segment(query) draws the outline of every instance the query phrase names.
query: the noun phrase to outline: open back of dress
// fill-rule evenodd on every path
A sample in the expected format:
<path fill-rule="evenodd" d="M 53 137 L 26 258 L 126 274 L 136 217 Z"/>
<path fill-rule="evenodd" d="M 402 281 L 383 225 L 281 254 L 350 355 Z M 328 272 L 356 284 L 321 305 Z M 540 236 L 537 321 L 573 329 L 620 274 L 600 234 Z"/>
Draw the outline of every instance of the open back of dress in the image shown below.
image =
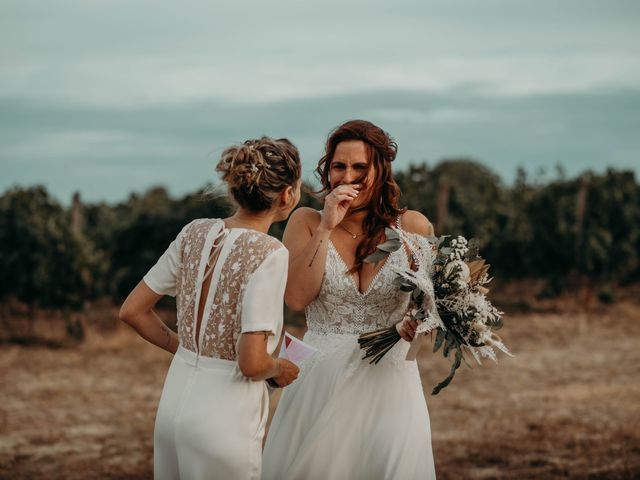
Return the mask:
<path fill-rule="evenodd" d="M 253 230 L 236 228 L 226 229 L 222 220 L 193 221 L 184 233 L 179 252 L 177 300 L 178 310 L 178 332 L 181 344 L 186 348 L 203 356 L 231 360 L 235 360 L 237 355 L 237 344 L 243 327 L 242 314 L 247 286 L 253 282 L 258 291 L 251 290 L 254 297 L 246 300 L 253 302 L 273 302 L 274 299 L 261 298 L 272 278 L 252 278 L 265 259 L 277 250 L 284 248 L 280 242 L 269 236 Z M 268 284 L 260 285 L 261 281 Z"/>
<path fill-rule="evenodd" d="M 234 228 L 228 230 L 220 219 L 200 219 L 187 224 L 143 280 L 156 293 L 176 296 L 180 345 L 169 369 L 157 413 L 154 434 L 154 477 L 159 480 L 185 478 L 234 478 L 259 479 L 261 474 L 261 449 L 268 413 L 268 394 L 264 381 L 254 381 L 243 377 L 237 363 L 239 338 L 243 332 L 264 331 L 273 333 L 266 344 L 269 355 L 276 349 L 282 327 L 283 299 L 288 267 L 288 252 L 278 240 L 253 230 Z"/>

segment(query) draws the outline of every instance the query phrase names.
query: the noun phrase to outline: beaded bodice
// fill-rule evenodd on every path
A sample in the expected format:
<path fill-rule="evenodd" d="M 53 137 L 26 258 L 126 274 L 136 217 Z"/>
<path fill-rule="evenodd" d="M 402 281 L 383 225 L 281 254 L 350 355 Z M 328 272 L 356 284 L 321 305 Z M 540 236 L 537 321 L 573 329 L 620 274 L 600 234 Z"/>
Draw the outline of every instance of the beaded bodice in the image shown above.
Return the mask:
<path fill-rule="evenodd" d="M 324 275 L 318 296 L 305 308 L 308 330 L 317 333 L 358 334 L 390 326 L 402 320 L 410 301 L 410 294 L 401 291 L 394 281 L 396 275 L 390 267 L 394 265 L 403 268 L 409 268 L 409 261 L 405 249 L 401 248 L 390 254 L 371 282 L 367 290 L 363 293 L 359 291 L 345 264 L 333 244 L 329 242 Z"/>

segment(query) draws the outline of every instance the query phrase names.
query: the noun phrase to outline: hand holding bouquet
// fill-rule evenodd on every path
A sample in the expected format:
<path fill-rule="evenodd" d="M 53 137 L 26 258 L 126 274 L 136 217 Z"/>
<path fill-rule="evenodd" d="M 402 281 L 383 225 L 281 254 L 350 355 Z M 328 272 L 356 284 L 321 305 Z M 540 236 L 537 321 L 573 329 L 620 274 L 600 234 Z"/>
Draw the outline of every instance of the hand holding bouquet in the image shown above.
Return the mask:
<path fill-rule="evenodd" d="M 486 286 L 491 280 L 488 276 L 489 265 L 478 256 L 478 249 L 461 236 L 451 240 L 450 236 L 429 237 L 423 242 L 401 230 L 387 228 L 387 241 L 377 247 L 376 251 L 365 260 L 370 263 L 379 262 L 405 243 L 413 255 L 414 265 L 412 269 L 395 268 L 397 284 L 402 291 L 411 292 L 412 303 L 408 316 L 419 323 L 416 332 L 416 342 L 422 333 L 436 331 L 434 353 L 442 347 L 443 356 L 455 355 L 450 374 L 432 390 L 433 396 L 449 384 L 465 357 L 464 353 L 469 352 L 479 364 L 483 356 L 497 362 L 496 349 L 512 355 L 494 331 L 502 327 L 502 312 L 498 311 L 485 296 L 488 291 Z M 377 363 L 401 338 L 395 326 L 360 335 L 358 342 L 366 353 L 364 358 L 371 358 L 370 363 Z"/>

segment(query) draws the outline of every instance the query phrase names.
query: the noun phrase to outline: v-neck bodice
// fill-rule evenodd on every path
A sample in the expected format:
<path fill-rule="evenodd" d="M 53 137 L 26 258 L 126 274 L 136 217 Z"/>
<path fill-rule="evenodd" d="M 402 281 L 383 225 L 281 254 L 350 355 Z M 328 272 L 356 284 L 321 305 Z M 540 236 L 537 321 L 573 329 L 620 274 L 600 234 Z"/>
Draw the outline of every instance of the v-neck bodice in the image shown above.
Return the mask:
<path fill-rule="evenodd" d="M 361 291 L 352 274 L 348 273 L 349 269 L 348 265 L 331 240 L 329 240 L 329 249 L 332 250 L 332 254 L 336 257 L 339 263 L 341 263 L 347 273 L 347 275 L 351 281 L 351 283 L 358 294 L 365 296 L 369 294 L 378 278 L 383 271 L 387 265 L 388 259 L 384 261 L 382 265 L 378 269 L 371 280 L 367 288 L 364 292 Z M 390 255 L 395 255 L 396 253 L 395 251 Z"/>
<path fill-rule="evenodd" d="M 390 326 L 401 320 L 409 305 L 410 295 L 401 291 L 394 281 L 396 275 L 391 267 L 409 268 L 409 262 L 405 249 L 401 248 L 391 253 L 375 275 L 365 292 L 360 292 L 346 265 L 333 244 L 329 242 L 324 274 L 319 294 L 305 309 L 309 331 L 320 333 L 359 334 L 375 329 Z"/>

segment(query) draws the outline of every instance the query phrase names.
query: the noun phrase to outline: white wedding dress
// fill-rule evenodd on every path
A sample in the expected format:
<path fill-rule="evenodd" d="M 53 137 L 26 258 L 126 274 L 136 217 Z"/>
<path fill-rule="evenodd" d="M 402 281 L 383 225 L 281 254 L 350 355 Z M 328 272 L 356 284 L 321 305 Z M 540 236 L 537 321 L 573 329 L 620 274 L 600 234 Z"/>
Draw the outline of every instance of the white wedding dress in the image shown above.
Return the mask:
<path fill-rule="evenodd" d="M 254 381 L 243 377 L 237 362 L 240 336 L 246 332 L 267 331 L 272 333 L 267 342 L 267 352 L 272 353 L 278 345 L 283 319 L 283 299 L 288 267 L 288 251 L 279 241 L 263 233 L 242 228 L 227 229 L 221 219 L 199 219 L 188 224 L 144 278 L 144 282 L 157 294 L 176 296 L 179 345 L 168 372 L 157 411 L 154 434 L 154 479 L 159 480 L 178 480 L 216 479 L 233 480 L 260 479 L 261 451 L 268 414 L 268 392 L 264 381 Z M 209 274 L 211 279 L 201 318 L 201 328 L 196 333 L 198 307 L 204 279 Z"/>
<path fill-rule="evenodd" d="M 410 262 L 403 247 L 389 256 L 365 293 L 360 292 L 333 244 L 329 243 L 324 276 L 319 295 L 305 310 L 308 329 L 303 339 L 320 351 L 302 365 L 299 378 L 284 390 L 269 431 L 263 456 L 262 478 L 267 480 L 366 479 L 426 480 L 435 478 L 428 411 L 416 361 L 404 360 L 410 344 L 402 339 L 378 364 L 370 365 L 365 359 L 356 339 L 361 333 L 389 326 L 401 321 L 409 305 L 409 295 L 394 285 L 392 265 L 408 268 Z"/>

